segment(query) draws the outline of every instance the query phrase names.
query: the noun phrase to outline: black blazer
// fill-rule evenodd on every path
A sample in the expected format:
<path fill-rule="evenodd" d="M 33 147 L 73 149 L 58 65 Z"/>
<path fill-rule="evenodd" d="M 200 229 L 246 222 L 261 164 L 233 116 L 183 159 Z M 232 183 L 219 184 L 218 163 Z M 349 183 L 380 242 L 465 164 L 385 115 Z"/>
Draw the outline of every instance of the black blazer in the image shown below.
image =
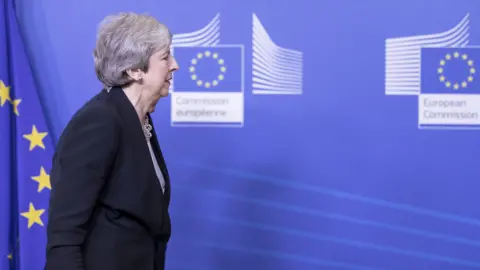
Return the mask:
<path fill-rule="evenodd" d="M 114 88 L 109 91 L 103 90 L 80 109 L 73 117 L 66 127 L 58 142 L 50 175 L 52 186 L 47 228 L 47 245 L 46 270 L 160 270 L 164 269 L 166 245 L 170 237 L 171 227 L 168 209 L 170 198 L 170 182 L 168 172 L 157 139 L 156 133 L 153 129 L 151 142 L 164 177 L 166 185 L 164 194 L 156 174 L 141 123 L 133 106 L 121 88 Z"/>

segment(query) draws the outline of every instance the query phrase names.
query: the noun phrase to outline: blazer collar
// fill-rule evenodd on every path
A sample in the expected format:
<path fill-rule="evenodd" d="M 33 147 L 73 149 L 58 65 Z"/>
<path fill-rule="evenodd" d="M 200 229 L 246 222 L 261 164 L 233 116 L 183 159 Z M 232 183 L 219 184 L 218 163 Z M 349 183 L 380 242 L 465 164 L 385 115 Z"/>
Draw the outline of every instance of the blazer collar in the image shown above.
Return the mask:
<path fill-rule="evenodd" d="M 121 87 L 112 87 L 108 93 L 111 100 L 115 105 L 120 115 L 128 130 L 132 131 L 136 139 L 140 139 L 145 140 L 142 125 L 138 117 L 138 115 L 133 105 L 128 98 Z"/>
<path fill-rule="evenodd" d="M 145 136 L 143 132 L 142 124 L 139 119 L 136 111 L 133 105 L 128 98 L 121 87 L 112 87 L 108 93 L 110 99 L 115 105 L 126 127 L 132 134 L 134 140 L 140 142 L 140 141 L 144 142 L 142 148 L 147 156 L 147 153 L 149 156 L 148 147 L 145 141 Z M 166 183 L 166 191 L 168 197 L 169 195 L 169 189 L 170 181 L 164 158 L 158 141 L 156 132 L 151 119 L 150 114 L 147 114 L 149 121 L 152 126 L 152 135 L 151 142 Z"/>

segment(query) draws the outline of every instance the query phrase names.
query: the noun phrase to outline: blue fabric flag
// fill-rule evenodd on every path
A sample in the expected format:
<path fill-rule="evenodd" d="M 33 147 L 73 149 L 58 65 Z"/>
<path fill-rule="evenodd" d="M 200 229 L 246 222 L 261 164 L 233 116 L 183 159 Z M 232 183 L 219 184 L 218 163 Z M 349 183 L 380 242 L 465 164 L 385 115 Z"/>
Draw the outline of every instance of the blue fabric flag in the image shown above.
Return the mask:
<path fill-rule="evenodd" d="M 46 232 L 49 196 L 51 188 L 49 174 L 53 150 L 53 145 L 42 109 L 17 23 L 14 7 L 13 0 L 1 0 L 0 9 L 0 177 L 0 269 L 31 270 L 39 270 L 44 268 L 45 260 Z"/>

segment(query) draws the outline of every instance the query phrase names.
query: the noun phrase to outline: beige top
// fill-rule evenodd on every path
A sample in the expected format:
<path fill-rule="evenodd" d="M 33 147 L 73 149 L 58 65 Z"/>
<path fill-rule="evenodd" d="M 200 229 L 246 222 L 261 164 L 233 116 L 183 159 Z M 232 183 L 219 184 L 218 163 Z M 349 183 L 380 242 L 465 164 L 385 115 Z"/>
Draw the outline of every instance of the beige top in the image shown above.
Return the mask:
<path fill-rule="evenodd" d="M 152 146 L 149 139 L 147 142 L 150 152 L 152 160 L 154 165 L 155 171 L 160 182 L 163 194 L 165 191 L 165 180 L 162 172 L 160 168 L 154 152 Z"/>

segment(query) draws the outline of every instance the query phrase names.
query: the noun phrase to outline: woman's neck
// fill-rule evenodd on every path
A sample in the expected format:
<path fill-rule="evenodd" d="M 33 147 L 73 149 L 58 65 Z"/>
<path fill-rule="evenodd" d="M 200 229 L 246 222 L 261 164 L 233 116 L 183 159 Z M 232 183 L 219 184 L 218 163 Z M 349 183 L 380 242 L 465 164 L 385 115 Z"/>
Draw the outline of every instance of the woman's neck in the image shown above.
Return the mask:
<path fill-rule="evenodd" d="M 143 123 L 143 121 L 148 112 L 150 106 L 143 100 L 142 99 L 141 91 L 140 87 L 135 85 L 132 85 L 127 87 L 123 88 L 123 90 L 127 97 L 130 101 L 134 107 L 135 111 L 136 111 L 138 116 L 141 123 Z"/>

